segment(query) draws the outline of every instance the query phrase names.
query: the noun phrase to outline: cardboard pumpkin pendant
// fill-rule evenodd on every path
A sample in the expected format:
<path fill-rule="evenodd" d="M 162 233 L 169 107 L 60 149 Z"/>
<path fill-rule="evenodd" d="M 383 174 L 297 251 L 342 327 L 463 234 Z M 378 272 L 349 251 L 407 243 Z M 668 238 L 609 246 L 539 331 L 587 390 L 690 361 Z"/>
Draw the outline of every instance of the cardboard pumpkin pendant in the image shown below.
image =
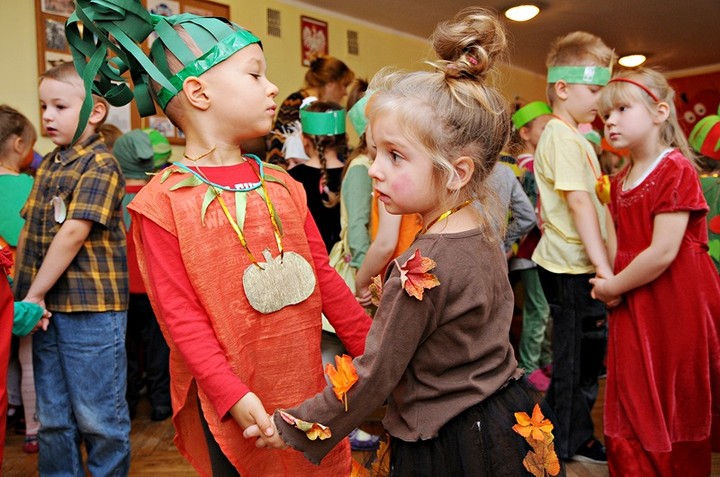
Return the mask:
<path fill-rule="evenodd" d="M 275 312 L 289 305 L 297 304 L 308 298 L 314 290 L 316 282 L 315 274 L 310 264 L 301 256 L 293 252 L 285 252 L 283 256 L 272 257 L 269 249 L 264 249 L 263 254 L 266 261 L 250 265 L 243 274 L 243 284 L 246 296 L 253 309 L 265 314 Z"/>

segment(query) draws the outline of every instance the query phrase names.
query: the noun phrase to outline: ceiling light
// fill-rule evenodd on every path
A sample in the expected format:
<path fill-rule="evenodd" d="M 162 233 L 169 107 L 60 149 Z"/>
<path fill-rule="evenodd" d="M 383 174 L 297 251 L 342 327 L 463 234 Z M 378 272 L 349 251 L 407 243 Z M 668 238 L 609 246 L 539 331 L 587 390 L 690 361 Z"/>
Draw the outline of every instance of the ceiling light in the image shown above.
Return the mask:
<path fill-rule="evenodd" d="M 505 16 L 511 20 L 519 22 L 527 21 L 533 18 L 538 14 L 540 10 L 538 6 L 532 5 L 520 5 L 510 8 L 505 11 Z"/>
<path fill-rule="evenodd" d="M 645 55 L 639 54 L 634 54 L 632 55 L 627 55 L 619 58 L 618 63 L 623 66 L 631 68 L 636 67 L 644 63 L 647 59 Z"/>

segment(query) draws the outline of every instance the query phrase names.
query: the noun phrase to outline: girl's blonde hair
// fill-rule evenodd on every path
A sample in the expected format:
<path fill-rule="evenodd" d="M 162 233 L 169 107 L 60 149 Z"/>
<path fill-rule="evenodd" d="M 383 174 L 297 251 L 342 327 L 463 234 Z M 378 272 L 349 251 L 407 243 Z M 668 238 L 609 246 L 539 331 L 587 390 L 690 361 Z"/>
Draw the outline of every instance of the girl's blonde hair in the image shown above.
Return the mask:
<path fill-rule="evenodd" d="M 477 217 L 482 224 L 488 217 L 495 225 L 502 222 L 498 201 L 486 189 L 485 183 L 509 137 L 511 123 L 507 104 L 500 92 L 488 84 L 488 77 L 496 61 L 506 58 L 507 40 L 505 29 L 493 12 L 479 7 L 469 7 L 462 10 L 451 20 L 439 24 L 431 38 L 438 60 L 430 63 L 436 71 L 401 72 L 381 71 L 371 81 L 370 87 L 375 93 L 368 105 L 368 117 L 370 121 L 386 114 L 396 114 L 405 136 L 410 141 L 423 147 L 435 165 L 434 179 L 439 186 L 448 187 L 458 177 L 452 161 L 463 156 L 471 157 L 475 167 L 472 178 L 464 188 L 442 199 L 441 207 L 450 208 L 463 199 L 477 197 L 483 205 L 483 216 Z"/>
<path fill-rule="evenodd" d="M 28 145 L 32 146 L 37 139 L 37 135 L 35 129 L 27 117 L 15 109 L 7 105 L 0 105 L 0 158 L 8 154 L 10 147 L 10 141 L 15 137 L 21 137 Z"/>
<path fill-rule="evenodd" d="M 654 114 L 658 103 L 662 102 L 667 104 L 670 112 L 668 118 L 660 127 L 660 140 L 664 146 L 678 148 L 691 162 L 695 163 L 695 156 L 678 122 L 675 104 L 675 92 L 672 88 L 663 74 L 655 70 L 647 68 L 641 68 L 636 70 L 620 71 L 615 73 L 614 78 L 625 78 L 640 83 L 650 90 L 656 96 L 658 101 L 640 87 L 631 83 L 617 81 L 609 83 L 602 91 L 598 105 L 598 110 L 601 117 L 606 118 L 611 110 L 621 105 L 633 102 L 640 102 L 645 106 L 649 114 Z"/>

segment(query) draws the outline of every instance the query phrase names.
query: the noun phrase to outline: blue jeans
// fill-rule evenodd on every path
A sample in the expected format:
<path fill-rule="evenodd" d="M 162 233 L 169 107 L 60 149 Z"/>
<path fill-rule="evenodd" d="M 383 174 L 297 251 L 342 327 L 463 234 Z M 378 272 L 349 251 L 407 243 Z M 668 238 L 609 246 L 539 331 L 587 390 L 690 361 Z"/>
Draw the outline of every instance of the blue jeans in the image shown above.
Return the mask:
<path fill-rule="evenodd" d="M 33 337 L 33 358 L 37 403 L 37 412 L 40 423 L 38 468 L 40 476 L 85 476 L 79 444 L 84 440 L 88 456 L 87 467 L 94 477 L 115 476 L 127 476 L 130 463 L 130 421 L 126 398 L 126 354 L 124 340 L 127 317 L 126 311 L 93 313 L 69 313 L 53 312 L 48 331 L 35 333 Z"/>
<path fill-rule="evenodd" d="M 598 377 L 602 368 L 607 340 L 607 311 L 604 303 L 592 298 L 589 280 L 594 274 L 555 274 L 538 266 L 540 278 L 545 295 L 550 306 L 553 323 L 553 366 L 551 383 L 546 398 L 556 415 L 555 437 L 556 451 L 561 459 L 567 459 L 573 456 L 582 444 L 593 437 L 594 427 L 591 414 L 598 393 Z"/>

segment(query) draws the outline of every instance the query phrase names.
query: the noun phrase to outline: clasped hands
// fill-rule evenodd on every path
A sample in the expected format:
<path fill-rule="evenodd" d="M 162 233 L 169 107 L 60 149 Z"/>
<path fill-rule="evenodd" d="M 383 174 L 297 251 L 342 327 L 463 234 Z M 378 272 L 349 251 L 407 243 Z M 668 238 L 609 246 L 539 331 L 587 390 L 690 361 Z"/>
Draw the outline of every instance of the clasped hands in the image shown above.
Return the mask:
<path fill-rule="evenodd" d="M 230 413 L 238 424 L 244 429 L 243 435 L 246 439 L 257 438 L 255 445 L 259 448 L 268 448 L 283 449 L 289 447 L 279 435 L 273 419 L 267 414 L 263 405 L 259 398 L 254 393 L 249 392 L 230 409 Z"/>
<path fill-rule="evenodd" d="M 595 299 L 602 301 L 610 308 L 617 306 L 622 302 L 622 296 L 612 294 L 609 290 L 609 283 L 613 276 L 612 272 L 606 271 L 598 270 L 595 277 L 588 281 L 593 285 L 591 292 L 591 296 Z"/>

